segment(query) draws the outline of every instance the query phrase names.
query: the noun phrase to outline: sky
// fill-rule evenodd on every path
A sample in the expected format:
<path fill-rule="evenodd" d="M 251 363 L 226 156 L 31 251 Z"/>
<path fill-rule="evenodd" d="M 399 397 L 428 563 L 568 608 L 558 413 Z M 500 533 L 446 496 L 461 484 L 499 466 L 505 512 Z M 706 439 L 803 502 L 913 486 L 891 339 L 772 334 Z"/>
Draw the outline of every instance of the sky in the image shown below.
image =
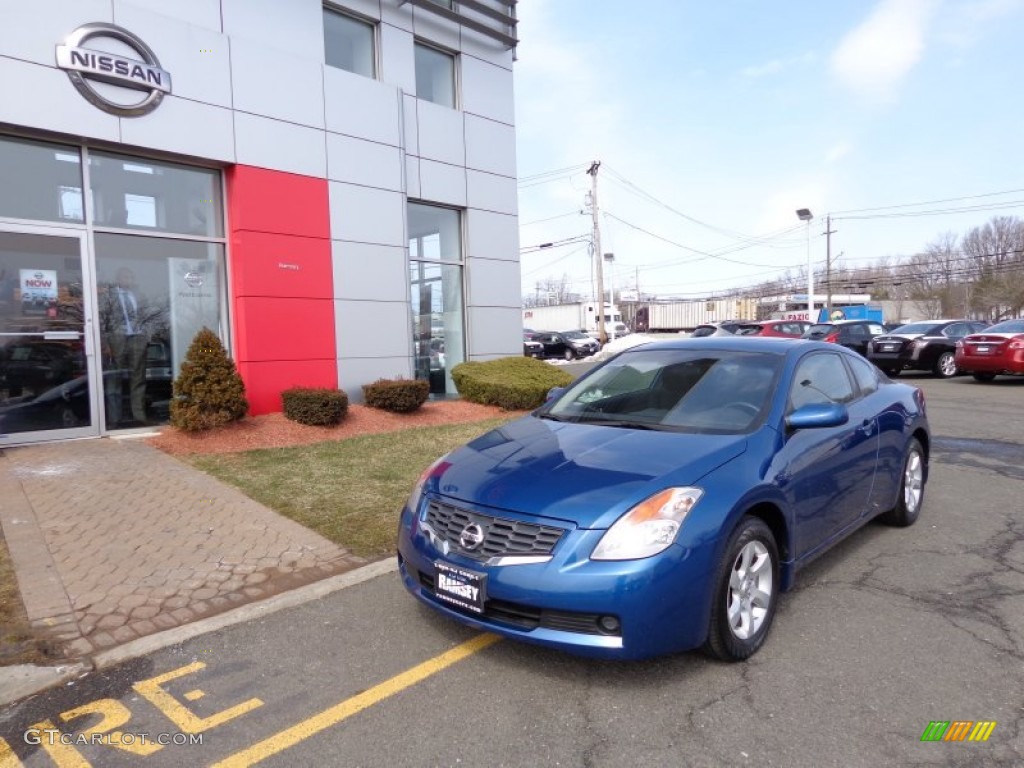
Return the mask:
<path fill-rule="evenodd" d="M 535 295 L 537 281 L 568 276 L 575 291 L 591 294 L 593 269 L 586 242 L 559 243 L 591 233 L 588 166 L 596 160 L 602 253 L 614 253 L 614 266 L 605 282 L 663 296 L 699 298 L 786 275 L 805 275 L 808 256 L 819 271 L 826 263 L 825 215 L 832 214 L 832 263 L 853 269 L 919 252 L 945 232 L 961 235 L 999 215 L 1024 216 L 1024 0 L 784 0 L 646 0 L 627 4 L 610 0 L 525 0 L 517 5 L 519 43 L 514 71 L 523 295 Z M 809 227 L 796 217 L 796 208 L 809 208 L 815 217 Z"/>

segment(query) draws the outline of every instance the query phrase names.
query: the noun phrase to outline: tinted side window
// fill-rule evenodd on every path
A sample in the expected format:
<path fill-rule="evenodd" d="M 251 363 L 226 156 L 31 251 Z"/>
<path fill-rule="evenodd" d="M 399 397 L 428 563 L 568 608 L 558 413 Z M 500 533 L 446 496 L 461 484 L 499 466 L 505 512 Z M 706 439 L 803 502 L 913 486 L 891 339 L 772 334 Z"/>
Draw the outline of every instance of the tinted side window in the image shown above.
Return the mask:
<path fill-rule="evenodd" d="M 809 404 L 847 403 L 854 398 L 854 390 L 845 366 L 837 353 L 818 353 L 806 357 L 798 364 L 790 390 L 790 405 L 793 410 Z"/>
<path fill-rule="evenodd" d="M 956 323 L 946 327 L 942 333 L 945 336 L 949 338 L 959 338 L 966 335 L 970 329 L 965 323 Z"/>
<path fill-rule="evenodd" d="M 874 392 L 878 389 L 879 383 L 877 368 L 872 364 L 861 358 L 848 357 L 847 362 L 853 371 L 854 377 L 861 393 L 865 395 Z"/>

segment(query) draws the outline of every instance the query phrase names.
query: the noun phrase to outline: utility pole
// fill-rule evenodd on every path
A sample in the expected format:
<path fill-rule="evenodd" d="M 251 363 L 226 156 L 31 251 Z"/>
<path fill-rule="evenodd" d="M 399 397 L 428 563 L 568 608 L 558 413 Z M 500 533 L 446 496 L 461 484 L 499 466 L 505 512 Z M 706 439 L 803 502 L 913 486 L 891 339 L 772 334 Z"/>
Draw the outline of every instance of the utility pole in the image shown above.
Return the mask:
<path fill-rule="evenodd" d="M 592 178 L 592 189 L 591 196 L 593 227 L 593 256 L 596 260 L 597 295 L 598 317 L 598 335 L 599 341 L 602 346 L 607 342 L 604 319 L 603 253 L 601 247 L 599 220 L 598 193 L 597 180 L 600 161 L 593 161 L 587 172 Z"/>
<path fill-rule="evenodd" d="M 831 270 L 831 235 L 838 231 L 831 229 L 831 218 L 829 214 L 826 217 L 826 231 L 825 231 L 827 247 L 826 256 L 826 291 L 827 295 L 826 302 L 828 320 L 831 319 L 832 307 L 832 293 Z"/>

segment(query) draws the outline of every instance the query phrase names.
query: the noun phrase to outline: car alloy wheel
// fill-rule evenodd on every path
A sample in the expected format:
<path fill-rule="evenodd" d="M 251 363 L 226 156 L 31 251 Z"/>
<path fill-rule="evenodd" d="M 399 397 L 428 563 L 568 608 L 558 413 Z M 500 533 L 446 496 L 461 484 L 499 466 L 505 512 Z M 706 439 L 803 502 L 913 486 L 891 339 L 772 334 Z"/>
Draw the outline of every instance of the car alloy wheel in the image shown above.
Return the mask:
<path fill-rule="evenodd" d="M 899 527 L 911 526 L 918 518 L 923 501 L 926 471 L 926 462 L 923 450 L 918 440 L 912 438 L 907 448 L 903 466 L 904 466 L 899 495 L 896 506 L 880 516 L 880 520 L 887 524 Z"/>
<path fill-rule="evenodd" d="M 575 354 L 571 348 L 567 348 L 564 353 L 564 357 L 566 361 L 571 361 L 575 359 Z"/>
<path fill-rule="evenodd" d="M 738 661 L 748 658 L 762 645 L 770 627 L 777 606 L 779 577 L 779 563 L 777 545 L 772 532 L 762 520 L 752 517 L 745 517 L 732 535 L 718 570 L 709 634 L 705 648 L 710 654 L 727 661 Z"/>
<path fill-rule="evenodd" d="M 935 364 L 934 371 L 935 375 L 941 378 L 949 378 L 955 376 L 958 371 L 954 353 L 949 351 L 941 353 Z"/>

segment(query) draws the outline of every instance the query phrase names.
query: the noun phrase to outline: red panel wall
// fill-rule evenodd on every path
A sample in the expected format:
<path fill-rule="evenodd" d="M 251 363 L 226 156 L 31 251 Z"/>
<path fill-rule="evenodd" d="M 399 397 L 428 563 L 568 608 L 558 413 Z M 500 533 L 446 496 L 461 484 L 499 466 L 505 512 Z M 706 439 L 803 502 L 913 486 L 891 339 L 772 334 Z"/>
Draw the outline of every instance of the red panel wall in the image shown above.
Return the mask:
<path fill-rule="evenodd" d="M 280 392 L 292 386 L 337 387 L 337 376 L 328 188 L 327 180 L 245 166 L 233 166 L 226 173 L 235 359 L 245 384 L 253 415 L 281 411 Z"/>

